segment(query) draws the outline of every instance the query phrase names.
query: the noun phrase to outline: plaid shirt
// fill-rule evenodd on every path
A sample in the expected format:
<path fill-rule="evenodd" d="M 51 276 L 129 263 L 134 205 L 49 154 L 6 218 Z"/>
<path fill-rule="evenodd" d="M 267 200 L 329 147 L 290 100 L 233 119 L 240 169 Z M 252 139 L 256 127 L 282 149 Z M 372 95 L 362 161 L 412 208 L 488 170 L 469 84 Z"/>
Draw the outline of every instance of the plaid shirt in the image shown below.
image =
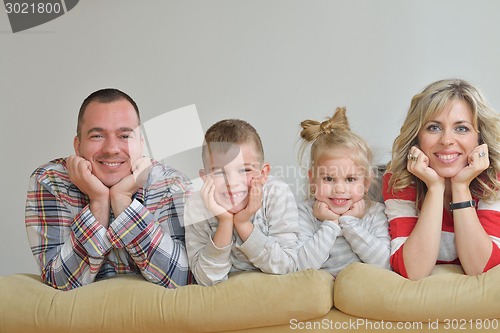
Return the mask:
<path fill-rule="evenodd" d="M 141 273 L 149 281 L 170 288 L 186 285 L 188 281 L 188 260 L 185 248 L 183 220 L 183 212 L 185 201 L 191 193 L 191 183 L 184 175 L 153 160 L 151 172 L 145 186 L 134 195 L 131 205 L 116 218 L 111 214 L 109 228 L 105 229 L 95 218 L 89 208 L 88 196 L 83 193 L 70 181 L 65 159 L 56 159 L 34 171 L 31 177 L 27 196 L 25 220 L 29 242 L 34 256 L 41 269 L 42 279 L 49 285 L 60 290 L 67 290 L 91 283 L 97 278 L 120 274 Z"/>

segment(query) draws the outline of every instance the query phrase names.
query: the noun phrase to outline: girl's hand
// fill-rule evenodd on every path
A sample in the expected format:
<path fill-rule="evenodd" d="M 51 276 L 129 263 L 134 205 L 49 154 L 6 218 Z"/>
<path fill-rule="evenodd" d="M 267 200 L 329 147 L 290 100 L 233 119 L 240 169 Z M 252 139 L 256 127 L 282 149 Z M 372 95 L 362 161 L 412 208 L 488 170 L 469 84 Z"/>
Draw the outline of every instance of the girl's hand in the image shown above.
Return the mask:
<path fill-rule="evenodd" d="M 471 181 L 475 178 L 482 172 L 488 168 L 490 164 L 488 152 L 488 148 L 487 144 L 483 144 L 474 148 L 472 152 L 468 155 L 468 165 L 466 166 L 453 177 L 451 179 L 452 184 L 459 184 L 464 185 L 468 187 Z"/>
<path fill-rule="evenodd" d="M 345 213 L 341 215 L 343 216 L 352 216 L 361 219 L 365 214 L 365 206 L 366 204 L 364 199 L 362 199 L 358 201 L 352 204 L 352 205 L 348 211 Z"/>
<path fill-rule="evenodd" d="M 410 150 L 407 159 L 407 170 L 425 183 L 427 186 L 429 188 L 435 185 L 440 185 L 444 186 L 445 179 L 437 174 L 436 171 L 429 167 L 429 159 L 417 146 L 413 146 Z"/>
<path fill-rule="evenodd" d="M 322 222 L 326 220 L 330 220 L 334 222 L 338 225 L 338 220 L 340 216 L 332 212 L 329 208 L 327 204 L 321 201 L 316 200 L 314 203 L 313 208 L 313 216 L 315 217 Z"/>

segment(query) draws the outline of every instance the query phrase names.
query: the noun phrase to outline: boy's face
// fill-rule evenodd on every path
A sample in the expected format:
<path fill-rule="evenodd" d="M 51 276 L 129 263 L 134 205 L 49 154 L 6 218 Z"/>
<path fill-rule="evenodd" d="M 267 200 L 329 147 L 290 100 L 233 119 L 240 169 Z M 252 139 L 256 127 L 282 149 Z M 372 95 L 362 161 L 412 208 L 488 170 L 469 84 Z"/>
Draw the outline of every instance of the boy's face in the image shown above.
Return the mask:
<path fill-rule="evenodd" d="M 260 178 L 262 185 L 266 183 L 270 168 L 268 163 L 261 164 L 255 152 L 254 144 L 248 143 L 244 143 L 239 145 L 235 145 L 225 152 L 212 152 L 210 161 L 205 162 L 205 170 L 200 170 L 200 175 L 204 181 L 207 176 L 213 178 L 215 187 L 214 196 L 216 203 L 231 213 L 235 214 L 247 207 L 249 199 L 248 195 L 252 178 Z M 210 165 L 208 163 L 212 164 L 210 169 Z"/>

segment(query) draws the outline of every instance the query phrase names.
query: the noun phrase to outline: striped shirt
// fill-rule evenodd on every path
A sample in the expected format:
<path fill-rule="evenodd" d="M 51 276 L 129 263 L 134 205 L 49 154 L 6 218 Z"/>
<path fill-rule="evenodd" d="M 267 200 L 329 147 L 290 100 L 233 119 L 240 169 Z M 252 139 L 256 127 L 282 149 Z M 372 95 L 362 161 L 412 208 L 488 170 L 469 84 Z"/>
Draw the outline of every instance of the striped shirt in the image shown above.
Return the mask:
<path fill-rule="evenodd" d="M 394 194 L 389 188 L 389 181 L 392 174 L 385 174 L 383 178 L 383 192 L 386 209 L 385 211 L 389 219 L 391 240 L 391 264 L 395 271 L 407 278 L 408 277 L 403 258 L 403 246 L 413 230 L 418 220 L 418 213 L 416 213 L 416 191 L 415 187 L 408 187 Z M 493 243 L 493 250 L 489 260 L 484 269 L 485 272 L 500 263 L 500 200 L 494 201 L 489 204 L 482 200 L 474 199 L 476 202 L 476 209 L 478 218 L 481 224 Z M 443 206 L 441 239 L 438 257 L 436 264 L 460 264 L 455 243 L 453 218 Z"/>
<path fill-rule="evenodd" d="M 313 205 L 316 199 L 311 199 L 298 204 L 300 232 L 298 247 L 299 269 L 322 269 L 335 276 L 344 268 L 354 262 L 362 262 L 390 269 L 389 257 L 390 247 L 390 241 L 387 218 L 384 212 L 384 205 L 375 201 L 361 219 L 351 216 L 340 216 L 338 225 L 331 220 L 320 221 L 313 214 Z"/>
<path fill-rule="evenodd" d="M 297 220 L 297 206 L 294 196 L 287 184 L 271 175 L 263 187 L 262 206 L 250 219 L 255 228 L 244 243 L 234 227 L 233 232 L 232 244 L 222 248 L 216 247 L 212 240 L 218 225 L 218 218 L 205 208 L 204 202 L 200 192 L 194 193 L 189 199 L 186 206 L 186 246 L 189 257 L 190 267 L 197 282 L 202 285 L 214 285 L 227 279 L 230 272 L 253 270 L 260 270 L 265 273 L 280 274 L 285 274 L 296 271 L 297 267 L 296 245 L 299 228 Z"/>
<path fill-rule="evenodd" d="M 91 283 L 96 279 L 120 274 L 141 273 L 147 280 L 168 288 L 174 288 L 187 284 L 188 276 L 188 263 L 184 240 L 183 215 L 183 206 L 191 191 L 190 181 L 182 174 L 157 162 L 152 160 L 152 170 L 144 187 L 135 193 L 131 205 L 115 218 L 111 210 L 109 229 L 104 228 L 95 218 L 90 210 L 88 196 L 83 193 L 70 181 L 65 159 L 56 159 L 36 169 L 31 176 L 26 200 L 25 219 L 28 238 L 32 252 L 41 270 L 41 277 L 48 285 L 61 290 L 68 290 Z"/>

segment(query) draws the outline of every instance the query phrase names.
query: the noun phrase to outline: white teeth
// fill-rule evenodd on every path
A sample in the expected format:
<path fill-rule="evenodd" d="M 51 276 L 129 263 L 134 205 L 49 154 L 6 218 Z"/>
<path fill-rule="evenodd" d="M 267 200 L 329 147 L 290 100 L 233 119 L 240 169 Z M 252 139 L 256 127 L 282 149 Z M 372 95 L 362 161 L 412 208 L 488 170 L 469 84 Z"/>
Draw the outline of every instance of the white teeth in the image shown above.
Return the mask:
<path fill-rule="evenodd" d="M 240 192 L 240 193 L 235 194 L 231 196 L 225 193 L 224 194 L 223 193 L 224 197 L 229 198 L 234 198 L 232 199 L 240 197 L 244 195 L 244 192 Z"/>
<path fill-rule="evenodd" d="M 459 155 L 453 154 L 455 155 L 438 155 L 439 158 L 445 160 L 450 160 L 458 156 Z"/>
<path fill-rule="evenodd" d="M 122 164 L 120 163 L 112 163 L 100 162 L 103 164 L 109 166 L 116 166 Z"/>

